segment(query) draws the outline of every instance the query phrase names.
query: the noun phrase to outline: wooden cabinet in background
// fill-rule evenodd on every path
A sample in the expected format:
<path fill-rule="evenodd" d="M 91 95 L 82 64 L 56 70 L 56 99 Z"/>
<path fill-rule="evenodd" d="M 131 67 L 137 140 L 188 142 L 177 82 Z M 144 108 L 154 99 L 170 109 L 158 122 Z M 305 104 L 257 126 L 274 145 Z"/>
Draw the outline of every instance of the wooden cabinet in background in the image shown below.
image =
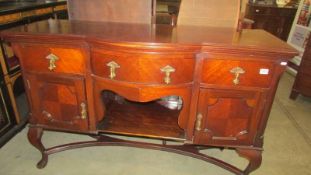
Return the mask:
<path fill-rule="evenodd" d="M 294 7 L 288 6 L 290 7 L 283 6 L 285 7 L 279 7 L 276 5 L 272 5 L 268 6 L 251 4 L 247 4 L 245 14 L 246 18 L 248 18 L 254 21 L 254 23 L 252 27 L 255 29 L 263 29 L 283 40 L 287 41 L 288 36 L 291 29 L 292 24 L 296 14 L 297 8 L 298 7 Z"/>
<path fill-rule="evenodd" d="M 14 115 L 12 106 L 8 91 L 7 87 L 3 78 L 3 76 L 1 72 L 0 73 L 0 137 L 1 137 L 13 127 L 16 125 L 15 115 Z M 2 144 L 4 143 L 0 142 L 0 146 L 2 146 Z M 1 66 L 0 69 L 1 71 Z"/>
<path fill-rule="evenodd" d="M 296 99 L 299 94 L 306 96 L 311 97 L 311 37 L 309 37 L 308 42 L 305 48 L 304 54 L 303 54 L 301 62 L 298 68 L 298 70 L 292 90 L 290 96 L 291 99 Z"/>

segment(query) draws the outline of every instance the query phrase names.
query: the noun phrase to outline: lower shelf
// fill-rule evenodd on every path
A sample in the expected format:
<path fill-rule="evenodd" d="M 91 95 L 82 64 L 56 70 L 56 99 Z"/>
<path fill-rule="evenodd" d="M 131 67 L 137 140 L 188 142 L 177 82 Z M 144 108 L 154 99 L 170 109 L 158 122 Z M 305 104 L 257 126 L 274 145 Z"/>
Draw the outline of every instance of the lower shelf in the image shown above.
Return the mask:
<path fill-rule="evenodd" d="M 159 138 L 175 140 L 185 140 L 184 130 L 178 126 L 178 118 L 180 110 L 175 110 L 169 109 L 163 106 L 156 101 L 144 103 L 125 101 L 121 103 L 115 101 L 105 107 L 107 110 L 103 120 L 103 121 L 98 124 L 98 128 L 99 132 L 118 134 L 146 137 L 155 138 Z"/>

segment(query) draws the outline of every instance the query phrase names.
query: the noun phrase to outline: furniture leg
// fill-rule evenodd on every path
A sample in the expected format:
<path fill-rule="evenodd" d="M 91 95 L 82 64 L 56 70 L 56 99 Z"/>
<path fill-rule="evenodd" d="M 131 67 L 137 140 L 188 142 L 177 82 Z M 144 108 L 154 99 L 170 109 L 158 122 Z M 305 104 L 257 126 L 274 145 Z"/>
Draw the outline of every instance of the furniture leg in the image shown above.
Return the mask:
<path fill-rule="evenodd" d="M 48 159 L 48 154 L 46 154 L 46 150 L 41 141 L 41 140 L 43 133 L 43 128 L 35 127 L 30 127 L 28 133 L 28 139 L 31 144 L 41 152 L 42 156 L 41 160 L 37 163 L 37 168 L 41 169 L 45 167 L 47 165 Z"/>
<path fill-rule="evenodd" d="M 262 151 L 260 150 L 242 149 L 239 148 L 235 150 L 239 155 L 240 156 L 245 158 L 249 160 L 249 163 L 245 170 L 243 171 L 243 175 L 247 175 L 251 172 L 255 170 L 260 167 L 262 159 L 262 155 L 261 157 Z"/>

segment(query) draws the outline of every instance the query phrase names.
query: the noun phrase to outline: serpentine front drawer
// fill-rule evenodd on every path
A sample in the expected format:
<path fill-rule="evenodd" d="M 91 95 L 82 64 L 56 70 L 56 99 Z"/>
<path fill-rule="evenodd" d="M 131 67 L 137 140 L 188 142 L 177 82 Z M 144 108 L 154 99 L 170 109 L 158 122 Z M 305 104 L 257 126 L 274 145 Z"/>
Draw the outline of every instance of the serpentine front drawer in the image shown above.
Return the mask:
<path fill-rule="evenodd" d="M 159 54 L 131 52 L 132 53 L 127 52 L 107 50 L 103 49 L 92 49 L 91 54 L 91 60 L 92 70 L 95 75 L 105 78 L 121 81 L 139 83 L 166 84 L 179 84 L 188 83 L 193 81 L 193 76 L 195 60 L 192 55 L 178 54 Z"/>
<path fill-rule="evenodd" d="M 20 44 L 20 50 L 21 54 L 20 58 L 22 62 L 24 69 L 29 71 L 48 72 L 68 73 L 79 74 L 83 74 L 85 71 L 85 60 L 82 48 L 69 47 L 65 45 L 56 45 L 34 44 Z"/>
<path fill-rule="evenodd" d="M 256 87 L 269 88 L 270 84 L 275 67 L 275 63 L 268 61 L 237 60 L 231 59 L 232 60 L 224 59 L 206 59 L 203 66 L 202 81 L 204 83 L 217 85 L 232 86 L 245 86 Z"/>

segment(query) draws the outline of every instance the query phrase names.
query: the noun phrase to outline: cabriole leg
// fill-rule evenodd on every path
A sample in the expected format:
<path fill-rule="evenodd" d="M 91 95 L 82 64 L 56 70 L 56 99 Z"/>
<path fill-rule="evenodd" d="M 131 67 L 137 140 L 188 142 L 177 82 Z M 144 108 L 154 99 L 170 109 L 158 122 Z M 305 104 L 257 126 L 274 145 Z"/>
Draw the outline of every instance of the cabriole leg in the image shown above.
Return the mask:
<path fill-rule="evenodd" d="M 41 160 L 37 163 L 37 168 L 41 169 L 43 168 L 47 165 L 48 159 L 48 154 L 45 153 L 45 148 L 42 143 L 41 140 L 43 133 L 43 129 L 38 127 L 33 127 L 31 125 L 28 131 L 28 139 L 31 144 L 41 152 L 42 156 Z"/>
<path fill-rule="evenodd" d="M 236 150 L 239 155 L 240 156 L 245 158 L 249 160 L 249 163 L 245 170 L 243 172 L 244 175 L 248 175 L 251 172 L 255 170 L 260 167 L 262 159 L 262 152 L 261 150 L 243 149 L 236 149 Z"/>

